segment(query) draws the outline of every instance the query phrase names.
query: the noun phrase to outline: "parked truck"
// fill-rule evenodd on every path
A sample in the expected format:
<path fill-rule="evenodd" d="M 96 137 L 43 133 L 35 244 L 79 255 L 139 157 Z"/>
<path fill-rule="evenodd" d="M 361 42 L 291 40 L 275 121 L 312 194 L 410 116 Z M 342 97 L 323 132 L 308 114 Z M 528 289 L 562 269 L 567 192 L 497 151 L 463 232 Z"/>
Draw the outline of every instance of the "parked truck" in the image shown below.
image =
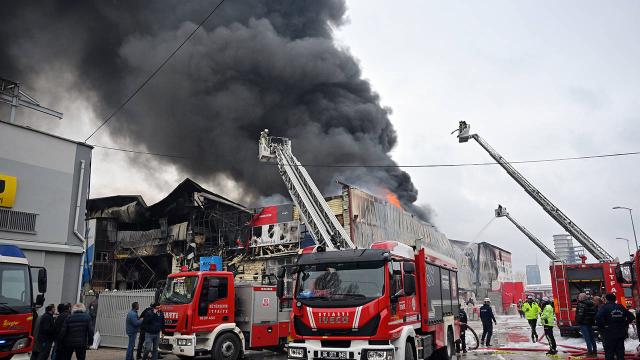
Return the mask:
<path fill-rule="evenodd" d="M 37 284 L 39 294 L 34 301 L 33 297 L 31 269 L 36 268 L 30 266 L 25 255 L 18 247 L 11 245 L 0 245 L 0 359 L 29 359 L 29 353 L 33 350 L 34 338 L 33 329 L 35 309 L 43 305 L 47 284 L 47 277 L 45 268 L 39 268 Z"/>
<path fill-rule="evenodd" d="M 169 275 L 159 298 L 165 321 L 159 347 L 164 352 L 170 352 L 183 359 L 187 359 L 202 355 L 210 355 L 213 360 L 231 359 L 239 359 L 246 350 L 264 350 L 281 351 L 286 343 L 288 335 L 290 309 L 282 308 L 276 294 L 276 286 L 267 284 L 255 284 L 243 282 L 236 282 L 232 273 L 224 271 L 183 271 Z"/>

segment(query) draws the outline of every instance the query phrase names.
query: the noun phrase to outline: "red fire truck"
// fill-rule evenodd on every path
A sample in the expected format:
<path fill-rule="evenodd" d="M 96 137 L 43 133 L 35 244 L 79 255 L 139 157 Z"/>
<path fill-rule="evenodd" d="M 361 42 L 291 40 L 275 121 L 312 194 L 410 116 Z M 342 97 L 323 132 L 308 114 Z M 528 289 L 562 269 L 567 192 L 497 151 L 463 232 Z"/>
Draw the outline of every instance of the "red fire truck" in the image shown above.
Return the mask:
<path fill-rule="evenodd" d="M 241 357 L 245 350 L 283 350 L 288 334 L 290 309 L 281 309 L 276 293 L 276 286 L 245 283 L 235 283 L 232 272 L 216 271 L 186 271 L 169 275 L 163 290 L 158 296 L 165 319 L 165 325 L 160 342 L 160 350 L 177 355 L 181 358 L 191 358 L 199 355 L 210 354 L 213 360 L 229 359 L 234 360 Z"/>
<path fill-rule="evenodd" d="M 618 303 L 627 305 L 627 301 L 622 283 L 617 280 L 616 272 L 619 264 L 614 262 L 594 263 L 566 264 L 555 260 L 550 267 L 555 310 L 558 326 L 562 336 L 579 336 L 579 327 L 575 322 L 575 317 L 578 294 L 583 292 L 593 296 L 603 296 L 608 293 L 613 293 L 617 295 Z"/>
<path fill-rule="evenodd" d="M 640 315 L 640 251 L 637 251 L 631 260 L 620 264 L 616 271 L 616 276 L 619 282 L 623 284 L 625 293 L 625 297 L 627 297 L 627 307 L 632 308 L 636 310 L 636 315 Z M 630 297 L 632 301 L 628 301 Z"/>
<path fill-rule="evenodd" d="M 410 246 L 393 241 L 373 243 L 370 249 L 355 249 L 314 252 L 307 250 L 300 256 L 292 271 L 296 276 L 292 315 L 292 340 L 288 346 L 288 359 L 369 359 L 373 360 L 404 359 L 452 358 L 455 353 L 454 344 L 460 337 L 459 326 L 454 319 L 458 312 L 457 268 L 454 261 L 421 248 L 416 251 Z M 278 289 L 282 292 L 283 281 L 279 276 Z"/>
<path fill-rule="evenodd" d="M 31 268 L 24 253 L 17 247 L 12 245 L 0 245 L 0 359 L 29 359 L 28 353 L 32 350 L 34 341 L 33 332 L 34 307 L 40 307 L 44 302 L 44 291 L 46 293 L 47 279 L 45 268 L 40 268 L 38 275 L 38 289 L 40 293 L 33 303 L 32 290 Z"/>

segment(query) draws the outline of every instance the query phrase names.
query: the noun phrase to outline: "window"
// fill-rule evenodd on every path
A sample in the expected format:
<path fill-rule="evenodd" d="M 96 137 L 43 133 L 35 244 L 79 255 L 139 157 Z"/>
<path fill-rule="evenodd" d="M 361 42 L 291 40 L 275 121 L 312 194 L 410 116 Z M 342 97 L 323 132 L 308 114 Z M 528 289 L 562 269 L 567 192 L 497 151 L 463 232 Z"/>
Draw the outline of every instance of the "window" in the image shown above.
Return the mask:
<path fill-rule="evenodd" d="M 12 307 L 31 307 L 31 286 L 29 276 L 29 271 L 27 265 L 13 264 L 0 264 L 0 303 Z M 4 314 L 5 309 L 0 306 L 0 314 Z"/>
<path fill-rule="evenodd" d="M 451 292 L 452 306 L 452 311 L 455 316 L 459 313 L 459 298 L 458 289 L 457 276 L 457 272 L 453 271 L 450 271 Z"/>
<path fill-rule="evenodd" d="M 443 313 L 452 313 L 451 283 L 450 276 L 450 271 L 446 269 L 440 269 L 441 275 L 441 285 L 442 303 Z"/>
<path fill-rule="evenodd" d="M 431 264 L 427 264 L 427 272 L 426 276 L 427 285 L 428 319 L 429 321 L 438 320 L 442 320 L 443 314 L 441 292 L 441 275 L 439 267 Z"/>
<path fill-rule="evenodd" d="M 392 272 L 391 277 L 392 275 L 391 290 L 390 295 L 392 296 L 394 295 L 403 288 L 402 279 L 401 263 L 397 262 L 392 262 L 391 265 Z"/>

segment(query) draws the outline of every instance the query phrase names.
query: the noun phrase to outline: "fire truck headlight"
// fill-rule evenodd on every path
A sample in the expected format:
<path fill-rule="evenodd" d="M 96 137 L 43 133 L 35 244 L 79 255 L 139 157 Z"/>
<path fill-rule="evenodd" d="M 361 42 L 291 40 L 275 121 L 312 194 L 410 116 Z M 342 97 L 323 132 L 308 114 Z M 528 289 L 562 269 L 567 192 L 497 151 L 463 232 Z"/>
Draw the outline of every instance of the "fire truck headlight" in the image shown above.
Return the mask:
<path fill-rule="evenodd" d="M 15 342 L 12 348 L 13 351 L 20 350 L 26 348 L 29 344 L 29 338 L 22 338 Z"/>
<path fill-rule="evenodd" d="M 393 350 L 368 350 L 366 354 L 366 359 L 369 360 L 392 360 L 393 358 Z"/>
<path fill-rule="evenodd" d="M 192 344 L 192 339 L 178 339 L 177 341 L 177 345 L 180 346 L 191 346 Z"/>
<path fill-rule="evenodd" d="M 294 347 L 288 347 L 288 357 L 291 358 L 295 358 L 302 359 L 306 357 L 306 353 L 304 348 Z"/>

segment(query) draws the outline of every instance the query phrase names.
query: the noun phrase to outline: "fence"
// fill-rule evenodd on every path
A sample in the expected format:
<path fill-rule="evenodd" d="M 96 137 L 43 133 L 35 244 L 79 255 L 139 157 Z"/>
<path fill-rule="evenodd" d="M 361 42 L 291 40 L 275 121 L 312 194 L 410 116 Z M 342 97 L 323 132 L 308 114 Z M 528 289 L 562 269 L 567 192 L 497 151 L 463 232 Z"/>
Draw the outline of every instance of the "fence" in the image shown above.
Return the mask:
<path fill-rule="evenodd" d="M 144 290 L 136 290 L 105 292 L 101 293 L 99 297 L 97 317 L 96 318 L 96 330 L 99 331 L 101 339 L 100 346 L 126 348 L 128 343 L 128 339 L 125 328 L 125 322 L 126 316 L 133 302 L 139 302 L 141 310 L 147 307 L 154 302 L 155 289 L 146 289 Z"/>

